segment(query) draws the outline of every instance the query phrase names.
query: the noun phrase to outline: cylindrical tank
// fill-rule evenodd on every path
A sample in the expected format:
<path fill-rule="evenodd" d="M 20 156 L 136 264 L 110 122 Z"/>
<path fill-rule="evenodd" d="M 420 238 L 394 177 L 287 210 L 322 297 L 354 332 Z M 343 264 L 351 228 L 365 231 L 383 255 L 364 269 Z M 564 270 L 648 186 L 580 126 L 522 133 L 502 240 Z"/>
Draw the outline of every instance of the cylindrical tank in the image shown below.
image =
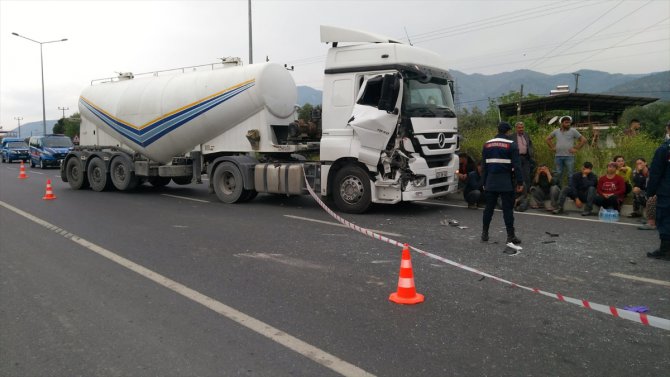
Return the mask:
<path fill-rule="evenodd" d="M 282 66 L 270 63 L 259 64 L 143 78 L 122 80 L 92 85 L 82 92 L 79 102 L 81 116 L 124 144 L 155 161 L 167 163 L 174 156 L 183 154 L 225 132 L 263 109 L 267 109 L 274 117 L 290 120 L 297 98 L 296 86 L 289 72 Z M 269 127 L 269 125 L 258 125 L 258 127 Z"/>

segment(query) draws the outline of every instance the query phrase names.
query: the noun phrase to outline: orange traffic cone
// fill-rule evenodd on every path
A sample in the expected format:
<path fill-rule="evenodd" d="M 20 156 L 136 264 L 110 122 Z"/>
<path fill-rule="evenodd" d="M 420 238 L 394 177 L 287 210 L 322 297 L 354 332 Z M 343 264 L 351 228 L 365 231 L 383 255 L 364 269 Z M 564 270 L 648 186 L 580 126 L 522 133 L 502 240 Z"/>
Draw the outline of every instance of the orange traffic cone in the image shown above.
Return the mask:
<path fill-rule="evenodd" d="M 404 244 L 402 252 L 402 256 L 397 292 L 393 293 L 388 297 L 390 301 L 400 304 L 417 304 L 423 302 L 425 299 L 423 295 L 416 292 L 411 261 L 409 248 L 408 244 Z"/>
<path fill-rule="evenodd" d="M 24 164 L 23 160 L 21 160 L 20 171 L 20 173 L 18 177 L 20 179 L 24 179 L 28 178 L 27 174 L 26 173 Z"/>
<path fill-rule="evenodd" d="M 51 200 L 56 199 L 55 195 L 53 193 L 50 179 L 48 179 L 46 185 L 46 191 L 45 196 L 41 199 L 46 200 Z"/>

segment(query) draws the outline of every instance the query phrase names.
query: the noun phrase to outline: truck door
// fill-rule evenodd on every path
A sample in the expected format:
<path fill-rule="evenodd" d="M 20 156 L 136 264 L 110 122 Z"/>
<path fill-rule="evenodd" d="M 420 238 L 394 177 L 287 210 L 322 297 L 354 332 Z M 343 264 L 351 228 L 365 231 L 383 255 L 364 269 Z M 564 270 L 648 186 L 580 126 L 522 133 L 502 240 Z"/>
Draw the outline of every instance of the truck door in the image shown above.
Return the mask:
<path fill-rule="evenodd" d="M 357 101 L 353 108 L 352 117 L 349 123 L 360 140 L 359 160 L 367 165 L 376 166 L 379 161 L 381 151 L 385 150 L 390 138 L 394 136 L 399 116 L 398 98 L 402 98 L 401 92 L 402 88 L 399 75 L 394 74 L 365 76 Z"/>

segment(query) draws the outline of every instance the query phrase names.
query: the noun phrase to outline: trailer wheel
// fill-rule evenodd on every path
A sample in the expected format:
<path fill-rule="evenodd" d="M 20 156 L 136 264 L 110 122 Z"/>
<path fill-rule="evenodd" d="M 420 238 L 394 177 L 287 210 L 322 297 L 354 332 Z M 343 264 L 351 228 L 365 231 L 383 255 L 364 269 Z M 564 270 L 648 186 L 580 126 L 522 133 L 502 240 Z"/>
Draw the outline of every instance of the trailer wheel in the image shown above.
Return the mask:
<path fill-rule="evenodd" d="M 230 162 L 223 162 L 217 166 L 212 178 L 214 190 L 219 200 L 225 203 L 235 203 L 243 200 L 244 188 L 242 176 L 237 166 Z"/>
<path fill-rule="evenodd" d="M 171 179 L 170 177 L 153 176 L 148 178 L 148 182 L 154 187 L 158 188 L 163 187 L 170 183 Z"/>
<path fill-rule="evenodd" d="M 333 191 L 333 199 L 337 207 L 341 210 L 348 213 L 362 213 L 366 211 L 371 204 L 371 196 L 370 179 L 367 173 L 361 168 L 355 165 L 348 165 L 339 170 L 335 175 Z"/>
<path fill-rule="evenodd" d="M 122 157 L 115 157 L 110 164 L 110 176 L 114 187 L 121 191 L 133 190 L 139 183 L 139 179 L 132 170 L 132 168 L 129 161 Z"/>
<path fill-rule="evenodd" d="M 191 176 L 187 176 L 185 177 L 173 177 L 172 180 L 175 184 L 180 185 L 187 185 L 192 183 L 192 178 Z"/>
<path fill-rule="evenodd" d="M 98 157 L 94 157 L 89 163 L 88 167 L 87 172 L 89 183 L 93 191 L 99 191 L 97 192 L 108 190 L 111 186 L 111 181 L 108 172 L 106 172 L 105 165 L 103 161 Z"/>
<path fill-rule="evenodd" d="M 87 188 L 89 184 L 85 170 L 83 165 L 79 158 L 73 157 L 67 160 L 65 169 L 66 175 L 67 180 L 71 188 L 77 190 Z"/>

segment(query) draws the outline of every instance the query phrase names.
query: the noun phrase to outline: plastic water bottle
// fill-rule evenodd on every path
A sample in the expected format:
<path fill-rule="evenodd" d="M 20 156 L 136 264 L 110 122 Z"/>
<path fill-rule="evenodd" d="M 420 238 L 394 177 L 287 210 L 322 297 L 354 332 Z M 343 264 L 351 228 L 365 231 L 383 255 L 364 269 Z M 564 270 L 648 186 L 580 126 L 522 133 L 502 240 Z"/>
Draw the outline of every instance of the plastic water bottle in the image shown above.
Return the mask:
<path fill-rule="evenodd" d="M 599 212 L 599 220 L 605 222 L 615 222 L 619 221 L 619 211 L 612 209 L 606 209 L 601 207 L 600 211 Z"/>

